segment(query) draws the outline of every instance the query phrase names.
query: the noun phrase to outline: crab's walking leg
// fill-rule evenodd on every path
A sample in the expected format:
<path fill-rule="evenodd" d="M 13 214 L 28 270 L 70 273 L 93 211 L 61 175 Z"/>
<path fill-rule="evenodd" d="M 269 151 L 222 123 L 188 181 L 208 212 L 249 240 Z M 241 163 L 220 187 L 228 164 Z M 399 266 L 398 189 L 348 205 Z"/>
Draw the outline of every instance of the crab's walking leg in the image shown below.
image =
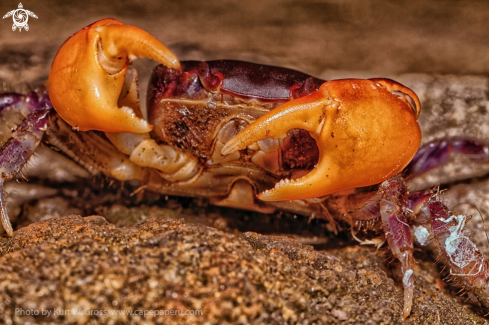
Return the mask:
<path fill-rule="evenodd" d="M 413 249 L 410 227 L 415 239 L 421 246 L 425 246 L 434 241 L 439 249 L 442 262 L 450 268 L 450 276 L 457 279 L 460 287 L 473 292 L 484 306 L 489 307 L 489 261 L 480 253 L 473 242 L 462 231 L 468 218 L 463 215 L 454 214 L 441 202 L 437 200 L 435 191 L 429 190 L 408 194 L 403 180 L 399 175 L 383 183 L 377 192 L 355 193 L 347 196 L 337 195 L 329 195 L 323 202 L 335 219 L 342 220 L 349 223 L 355 230 L 366 229 L 379 230 L 379 216 L 391 251 L 402 263 L 404 294 L 404 303 L 403 314 L 405 319 L 409 314 L 414 286 L 412 269 L 413 259 L 412 255 Z"/>
<path fill-rule="evenodd" d="M 46 142 L 55 147 L 78 164 L 94 175 L 103 173 L 121 181 L 132 180 L 140 181 L 142 183 L 147 182 L 148 174 L 148 170 L 131 162 L 128 157 L 118 150 L 98 134 L 90 131 L 86 132 L 73 132 L 71 127 L 56 114 L 50 120 L 51 127 L 46 130 L 45 137 Z"/>
<path fill-rule="evenodd" d="M 42 108 L 51 108 L 52 106 L 47 93 L 40 91 L 41 92 L 30 91 L 28 95 L 23 95 L 16 93 L 5 93 L 0 95 L 0 116 L 4 116 L 7 112 L 11 110 L 16 112 L 16 113 L 28 115 L 29 113 L 33 112 Z"/>
<path fill-rule="evenodd" d="M 0 114 L 3 114 L 5 109 L 6 109 L 20 102 L 24 96 L 14 93 L 5 93 L 1 95 L 0 96 Z"/>
<path fill-rule="evenodd" d="M 410 228 L 407 222 L 404 208 L 407 202 L 407 191 L 403 179 L 398 177 L 385 182 L 381 184 L 382 197 L 380 203 L 380 213 L 385 234 L 389 247 L 394 256 L 398 258 L 402 266 L 404 294 L 404 299 L 403 316 L 405 320 L 408 317 L 411 311 L 414 287 L 413 276 L 413 241 L 411 235 Z"/>
<path fill-rule="evenodd" d="M 326 206 L 336 219 L 344 220 L 350 224 L 352 228 L 352 233 L 354 230 L 366 229 L 381 230 L 378 225 L 380 224 L 385 235 L 385 238 L 393 255 L 400 260 L 403 276 L 404 297 L 403 318 L 406 319 L 410 314 L 413 301 L 414 282 L 413 279 L 413 243 L 407 217 L 411 213 L 411 209 L 405 209 L 408 205 L 408 192 L 405 185 L 404 180 L 401 176 L 396 176 L 382 183 L 378 191 L 374 192 L 361 193 L 355 193 L 347 196 L 335 195 L 334 194 L 326 198 L 324 202 Z M 423 198 L 430 197 L 432 193 L 423 193 L 418 197 Z M 381 245 L 380 241 L 372 241 L 371 244 Z M 413 202 L 419 202 L 413 196 Z"/>
<path fill-rule="evenodd" d="M 5 93 L 0 95 L 0 146 L 4 144 L 10 137 L 16 125 L 23 121 L 30 113 L 44 107 L 52 107 L 46 92 L 38 91 L 30 91 L 27 95 L 23 95 L 16 93 Z"/>
<path fill-rule="evenodd" d="M 13 236 L 13 230 L 8 217 L 3 190 L 3 186 L 4 182 L 13 179 L 31 156 L 39 144 L 46 128 L 48 121 L 48 115 L 51 109 L 49 108 L 42 108 L 30 114 L 27 118 L 17 129 L 12 135 L 10 139 L 6 142 L 0 150 L 0 199 L 1 221 L 4 228 L 9 236 Z"/>
<path fill-rule="evenodd" d="M 439 249 L 444 263 L 450 267 L 450 276 L 457 278 L 462 287 L 473 292 L 485 307 L 489 307 L 489 262 L 477 248 L 473 242 L 463 233 L 463 229 L 467 220 L 467 216 L 461 215 L 455 215 L 442 203 L 438 201 L 433 196 L 424 202 L 419 202 L 419 212 L 416 220 L 418 220 L 418 226 L 415 230 L 415 236 L 418 242 L 424 246 L 430 241 L 434 239 Z"/>
<path fill-rule="evenodd" d="M 424 145 L 420 148 L 405 170 L 405 174 L 411 178 L 416 177 L 449 161 L 452 155 L 458 153 L 462 154 L 475 162 L 485 162 L 489 161 L 489 144 L 483 141 L 476 139 L 464 137 L 456 137 L 452 138 L 435 140 Z"/>

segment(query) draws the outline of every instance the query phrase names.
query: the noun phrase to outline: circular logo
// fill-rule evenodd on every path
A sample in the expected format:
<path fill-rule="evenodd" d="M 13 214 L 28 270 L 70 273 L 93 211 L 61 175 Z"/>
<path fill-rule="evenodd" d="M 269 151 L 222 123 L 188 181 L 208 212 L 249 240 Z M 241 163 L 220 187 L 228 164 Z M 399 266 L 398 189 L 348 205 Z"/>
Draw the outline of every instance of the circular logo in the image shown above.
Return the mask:
<path fill-rule="evenodd" d="M 22 9 L 17 9 L 13 15 L 13 20 L 15 25 L 19 28 L 24 28 L 27 24 L 28 19 L 28 15 L 26 11 Z"/>

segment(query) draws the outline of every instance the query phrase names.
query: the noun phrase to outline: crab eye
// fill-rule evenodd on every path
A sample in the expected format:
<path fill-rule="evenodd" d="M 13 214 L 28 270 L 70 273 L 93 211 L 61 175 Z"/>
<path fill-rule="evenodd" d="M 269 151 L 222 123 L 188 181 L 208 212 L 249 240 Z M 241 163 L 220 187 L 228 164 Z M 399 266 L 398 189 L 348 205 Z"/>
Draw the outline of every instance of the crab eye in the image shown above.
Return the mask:
<path fill-rule="evenodd" d="M 214 74 L 212 72 L 209 67 L 209 65 L 205 62 L 200 62 L 198 65 L 198 72 L 199 78 L 204 88 L 210 91 L 214 91 L 217 90 L 220 85 L 221 85 L 222 77 L 220 77 L 218 73 Z"/>
<path fill-rule="evenodd" d="M 419 116 L 420 112 L 419 107 L 417 107 L 415 100 L 408 94 L 405 93 L 399 90 L 394 90 L 390 92 L 398 97 L 405 99 L 408 102 L 411 107 L 413 111 L 416 116 Z"/>
<path fill-rule="evenodd" d="M 295 99 L 308 95 L 315 91 L 316 91 L 317 86 L 316 85 L 316 81 L 312 76 L 304 81 L 302 85 L 296 85 L 291 87 L 292 98 Z"/>

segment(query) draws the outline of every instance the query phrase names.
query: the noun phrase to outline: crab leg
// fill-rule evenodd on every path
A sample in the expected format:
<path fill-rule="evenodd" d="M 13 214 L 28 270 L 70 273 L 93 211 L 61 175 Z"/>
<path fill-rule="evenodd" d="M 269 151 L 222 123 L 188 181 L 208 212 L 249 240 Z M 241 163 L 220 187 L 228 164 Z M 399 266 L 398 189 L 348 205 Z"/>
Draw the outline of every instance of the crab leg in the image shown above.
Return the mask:
<path fill-rule="evenodd" d="M 458 286 L 473 292 L 484 306 L 489 307 L 489 262 L 464 232 L 464 226 L 470 217 L 452 212 L 441 202 L 436 198 L 436 192 L 429 190 L 408 194 L 403 178 L 397 175 L 382 184 L 377 192 L 357 193 L 346 196 L 337 194 L 326 197 L 324 203 L 336 219 L 345 221 L 352 226 L 352 230 L 369 229 L 378 230 L 380 217 L 387 242 L 391 251 L 401 262 L 403 275 L 404 296 L 403 319 L 408 316 L 412 305 L 414 284 L 413 279 L 413 239 L 410 228 L 418 244 L 424 247 L 434 240 L 439 251 L 441 259 L 449 268 L 449 277 L 457 279 Z M 363 243 L 378 244 L 377 240 Z"/>
<path fill-rule="evenodd" d="M 32 112 L 45 107 L 52 107 L 52 106 L 46 92 L 40 91 L 30 91 L 27 95 L 23 95 L 16 93 L 7 93 L 0 95 L 0 117 L 3 123 L 0 123 L 0 146 L 4 144 L 10 137 L 13 131 L 12 129 L 15 125 L 15 121 L 21 121 Z"/>
<path fill-rule="evenodd" d="M 0 115 L 3 115 L 6 109 L 12 106 L 13 106 L 21 101 L 23 96 L 19 94 L 13 93 L 5 93 L 0 96 Z"/>
<path fill-rule="evenodd" d="M 402 282 L 404 289 L 404 297 L 403 318 L 406 319 L 410 314 L 413 302 L 414 285 L 413 276 L 413 266 L 414 262 L 413 255 L 413 242 L 410 230 L 403 207 L 406 206 L 407 198 L 407 192 L 402 178 L 395 178 L 382 183 L 380 190 L 382 193 L 382 198 L 380 204 L 380 211 L 382 223 L 388 245 L 394 256 L 398 258 L 401 263 L 401 268 L 403 276 Z"/>
<path fill-rule="evenodd" d="M 432 194 L 429 198 L 418 201 L 415 209 L 419 211 L 414 222 L 414 234 L 417 241 L 420 245 L 425 246 L 430 242 L 434 240 L 439 250 L 442 261 L 450 268 L 449 275 L 458 280 L 460 286 L 466 290 L 470 290 L 477 296 L 479 300 L 484 306 L 489 307 L 489 262 L 470 239 L 463 231 L 466 223 L 469 218 L 464 215 L 455 214 L 451 211 Z"/>
<path fill-rule="evenodd" d="M 17 129 L 12 135 L 10 139 L 4 144 L 0 151 L 0 204 L 1 222 L 5 230 L 9 236 L 13 236 L 13 230 L 7 212 L 5 199 L 3 189 L 4 182 L 12 179 L 20 170 L 31 156 L 39 144 L 46 128 L 48 121 L 48 115 L 51 108 L 42 108 L 30 114 L 27 118 Z"/>
<path fill-rule="evenodd" d="M 381 184 L 377 192 L 357 193 L 342 197 L 341 194 L 333 194 L 324 199 L 324 203 L 336 219 L 348 222 L 352 228 L 352 234 L 362 229 L 372 229 L 376 231 L 383 230 L 390 250 L 395 257 L 401 262 L 402 280 L 404 291 L 403 319 L 407 318 L 410 314 L 413 301 L 414 286 L 413 267 L 414 263 L 413 252 L 413 242 L 410 227 L 408 223 L 408 216 L 411 216 L 411 210 L 403 208 L 408 206 L 408 192 L 402 176 L 395 176 Z M 360 243 L 382 245 L 383 241 L 362 241 L 354 236 Z M 422 193 L 419 198 L 424 199 L 428 196 Z M 414 197 L 414 202 L 419 202 Z M 430 191 L 429 196 L 433 194 Z"/>
<path fill-rule="evenodd" d="M 259 194 L 257 198 L 267 201 L 302 199 L 322 196 L 345 189 L 376 184 L 397 174 L 406 166 L 415 154 L 420 144 L 421 134 L 416 118 L 419 114 L 419 101 L 414 93 L 406 87 L 389 80 L 368 80 L 346 79 L 326 82 L 315 92 L 307 96 L 285 103 L 258 119 L 228 142 L 221 151 L 222 155 L 231 154 L 256 142 L 270 137 L 277 138 L 284 137 L 289 129 L 300 128 L 307 130 L 316 141 L 319 149 L 319 161 L 316 167 L 303 177 L 293 180 L 282 180 L 272 189 Z M 400 91 L 406 96 L 399 96 Z"/>
<path fill-rule="evenodd" d="M 435 140 L 424 145 L 420 148 L 413 159 L 406 168 L 405 171 L 408 176 L 412 178 L 416 177 L 448 162 L 452 155 L 458 153 L 462 154 L 471 160 L 480 163 L 489 161 L 489 144 L 481 140 L 464 137 L 455 137 L 453 138 Z"/>

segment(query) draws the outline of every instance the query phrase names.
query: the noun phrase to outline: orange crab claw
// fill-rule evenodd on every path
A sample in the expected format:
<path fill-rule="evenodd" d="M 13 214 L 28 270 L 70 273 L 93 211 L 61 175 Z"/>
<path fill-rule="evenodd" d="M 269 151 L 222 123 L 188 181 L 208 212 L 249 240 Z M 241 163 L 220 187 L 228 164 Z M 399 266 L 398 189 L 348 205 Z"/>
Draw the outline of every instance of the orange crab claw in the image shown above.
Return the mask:
<path fill-rule="evenodd" d="M 73 127 L 83 131 L 94 129 L 109 132 L 127 132 L 140 133 L 152 131 L 152 126 L 144 120 L 139 117 L 140 113 L 126 106 L 119 107 L 118 102 L 130 61 L 140 57 L 150 58 L 172 68 L 180 70 L 180 62 L 170 51 L 155 38 L 146 32 L 134 26 L 124 25 L 115 19 L 105 19 L 96 22 L 84 28 L 75 34 L 63 44 L 53 61 L 49 77 L 49 94 L 53 106 L 61 117 Z"/>
<path fill-rule="evenodd" d="M 317 167 L 301 178 L 291 180 L 285 179 L 276 184 L 275 188 L 259 193 L 258 198 L 265 201 L 273 201 L 314 198 L 346 189 L 377 184 L 400 172 L 410 161 L 417 151 L 421 141 L 421 134 L 417 119 L 420 110 L 419 101 L 414 92 L 395 82 L 387 79 L 361 80 L 354 79 L 327 81 L 315 92 L 307 96 L 285 103 L 258 119 L 233 138 L 223 147 L 221 154 L 226 155 L 245 148 L 257 141 L 270 137 L 277 138 L 286 136 L 287 131 L 294 128 L 300 128 L 308 130 L 317 143 L 319 150 L 319 159 Z"/>

